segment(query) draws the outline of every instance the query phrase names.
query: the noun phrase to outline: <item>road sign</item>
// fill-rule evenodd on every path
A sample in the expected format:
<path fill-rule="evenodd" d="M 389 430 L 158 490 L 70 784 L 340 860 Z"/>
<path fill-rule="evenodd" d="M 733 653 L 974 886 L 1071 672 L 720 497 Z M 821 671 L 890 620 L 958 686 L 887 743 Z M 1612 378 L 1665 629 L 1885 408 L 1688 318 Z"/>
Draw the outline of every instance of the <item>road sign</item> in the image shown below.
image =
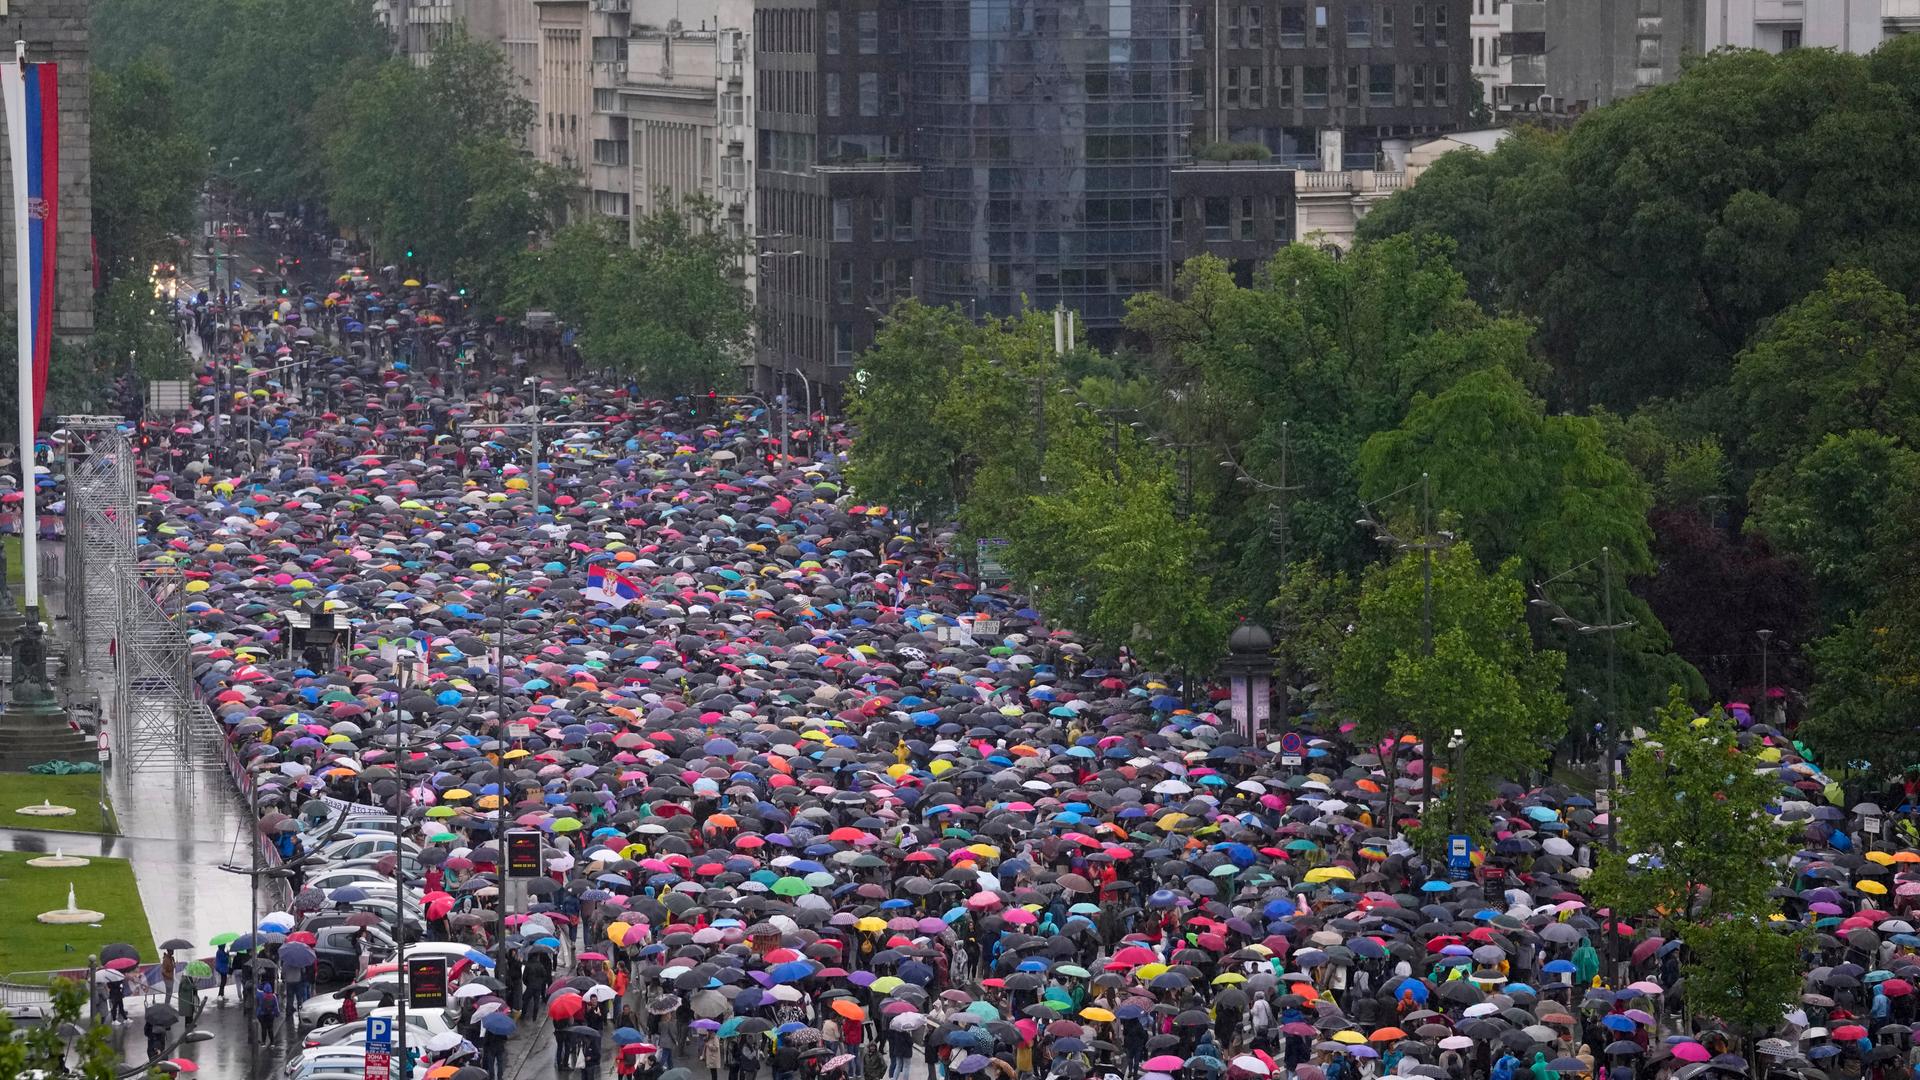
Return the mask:
<path fill-rule="evenodd" d="M 423 1009 L 440 1009 L 445 1007 L 447 999 L 447 963 L 445 957 L 409 957 L 407 965 L 407 976 L 411 1007 Z"/>
<path fill-rule="evenodd" d="M 366 1080 L 390 1080 L 390 1067 L 393 1027 L 393 1019 L 389 1017 L 369 1017 L 366 1021 L 365 1057 L 364 1064 Z"/>
<path fill-rule="evenodd" d="M 540 860 L 540 834 L 536 830 L 518 829 L 507 832 L 506 871 L 509 878 L 531 879 L 542 876 L 542 868 Z"/>
<path fill-rule="evenodd" d="M 1472 843 L 1469 836 L 1462 834 L 1450 834 L 1447 839 L 1446 855 L 1449 877 L 1453 880 L 1465 880 L 1470 876 L 1472 869 Z"/>
<path fill-rule="evenodd" d="M 1284 766 L 1300 766 L 1304 760 L 1305 743 L 1303 738 L 1297 731 L 1288 731 L 1282 735 L 1280 740 L 1281 762 Z"/>

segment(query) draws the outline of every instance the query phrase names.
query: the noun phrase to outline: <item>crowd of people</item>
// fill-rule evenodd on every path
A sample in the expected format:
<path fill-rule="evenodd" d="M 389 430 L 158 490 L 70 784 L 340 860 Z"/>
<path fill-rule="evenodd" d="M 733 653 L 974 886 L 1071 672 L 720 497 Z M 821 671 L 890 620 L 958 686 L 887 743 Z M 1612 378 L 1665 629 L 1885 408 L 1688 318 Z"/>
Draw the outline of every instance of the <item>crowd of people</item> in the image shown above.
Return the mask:
<path fill-rule="evenodd" d="M 456 1029 L 420 1049 L 419 1076 L 499 1078 L 513 1048 L 551 1027 L 554 1075 L 713 1080 L 914 1077 L 1357 1080 L 1382 1074 L 1452 1080 L 1689 1080 L 1702 1075 L 1887 1076 L 1910 1070 L 1918 855 L 1896 842 L 1871 845 L 1818 769 L 1764 723 L 1742 737 L 1782 778 L 1782 812 L 1808 828 L 1781 899 L 1788 922 L 1818 928 L 1802 1001 L 1755 1048 L 1684 1007 L 1683 942 L 1606 932 L 1582 893 L 1602 833 L 1592 800 L 1564 787 L 1508 785 L 1487 812 L 1492 844 L 1465 869 L 1419 854 L 1402 836 L 1418 819 L 1420 753 L 1363 744 L 1316 716 L 1282 718 L 1255 739 L 1234 730 L 1219 688 L 1186 685 L 1085 647 L 1007 589 L 976 581 L 937 524 L 904 521 L 844 489 L 845 431 L 804 432 L 784 459 L 761 402 L 728 398 L 646 401 L 619 377 L 561 373 L 517 350 L 501 326 L 467 324 L 444 288 L 343 278 L 326 295 L 263 299 L 223 317 L 193 315 L 206 348 L 193 411 L 141 422 L 142 558 L 182 572 L 197 684 L 254 784 L 269 835 L 330 839 L 344 817 L 402 813 L 427 939 L 467 944 L 450 995 Z M 508 878 L 502 829 L 538 831 L 538 878 Z M 231 946 L 284 958 L 293 922 L 266 922 Z M 292 897 L 291 920 L 349 903 L 355 894 L 305 886 Z M 1304 735 L 1300 764 L 1282 763 L 1280 731 Z M 327 864 L 289 847 L 302 886 Z M 295 627 L 321 613 L 340 617 L 337 636 Z M 383 957 L 363 957 L 352 976 L 378 974 Z"/>

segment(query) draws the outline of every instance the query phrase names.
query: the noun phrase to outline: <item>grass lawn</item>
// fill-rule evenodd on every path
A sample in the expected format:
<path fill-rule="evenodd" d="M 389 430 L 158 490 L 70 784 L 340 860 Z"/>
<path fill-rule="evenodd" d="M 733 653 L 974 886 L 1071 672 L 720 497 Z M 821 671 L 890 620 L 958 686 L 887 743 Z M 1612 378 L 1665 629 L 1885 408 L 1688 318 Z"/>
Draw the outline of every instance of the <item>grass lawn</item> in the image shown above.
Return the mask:
<path fill-rule="evenodd" d="M 22 554 L 22 540 L 18 535 L 8 534 L 0 539 L 4 544 L 7 561 L 7 577 L 15 595 L 16 603 L 23 612 L 25 610 L 26 602 L 24 588 L 24 566 Z"/>
<path fill-rule="evenodd" d="M 0 913 L 0 974 L 85 967 L 87 957 L 111 942 L 127 942 L 139 950 L 143 962 L 156 962 L 158 957 L 130 864 L 120 859 L 94 858 L 88 866 L 66 869 L 43 869 L 25 865 L 34 853 L 0 852 L 0 894 L 7 898 L 4 913 Z M 97 927 L 87 924 L 59 926 L 37 922 L 37 913 L 66 907 L 69 882 L 74 886 L 78 906 L 103 912 L 107 919 Z"/>
<path fill-rule="evenodd" d="M 106 832 L 100 808 L 101 779 L 98 773 L 57 776 L 7 772 L 0 774 L 0 826 L 68 832 Z M 75 815 L 58 817 L 36 817 L 17 813 L 22 808 L 48 802 L 73 807 Z"/>

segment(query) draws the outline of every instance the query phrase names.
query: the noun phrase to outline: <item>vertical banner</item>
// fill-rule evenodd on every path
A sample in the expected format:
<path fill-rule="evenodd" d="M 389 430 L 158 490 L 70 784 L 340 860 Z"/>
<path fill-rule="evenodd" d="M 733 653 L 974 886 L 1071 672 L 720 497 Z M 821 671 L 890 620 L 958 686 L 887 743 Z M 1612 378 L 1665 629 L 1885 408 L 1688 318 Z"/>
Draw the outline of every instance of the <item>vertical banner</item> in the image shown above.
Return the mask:
<path fill-rule="evenodd" d="M 58 222 L 59 144 L 57 69 L 53 63 L 26 63 L 24 42 L 16 42 L 16 61 L 0 65 L 0 94 L 4 94 L 11 164 L 17 276 L 18 364 L 17 396 L 23 504 L 22 524 L 23 566 L 27 604 L 38 606 L 37 515 L 35 480 L 35 433 L 41 420 L 50 367 Z"/>

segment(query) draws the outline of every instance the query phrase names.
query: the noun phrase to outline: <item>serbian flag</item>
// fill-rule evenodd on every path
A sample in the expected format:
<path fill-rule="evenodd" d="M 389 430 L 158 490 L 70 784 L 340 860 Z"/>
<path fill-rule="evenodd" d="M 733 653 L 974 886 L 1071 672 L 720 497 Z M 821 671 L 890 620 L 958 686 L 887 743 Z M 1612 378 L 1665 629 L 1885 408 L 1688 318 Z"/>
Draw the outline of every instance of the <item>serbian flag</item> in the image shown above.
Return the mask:
<path fill-rule="evenodd" d="M 20 419 L 25 430 L 37 429 L 42 416 L 50 366 L 58 221 L 59 141 L 57 71 L 56 64 L 16 62 L 0 64 L 0 94 L 4 95 L 11 160 L 17 263 L 22 269 L 18 281 Z"/>
<path fill-rule="evenodd" d="M 619 608 L 641 597 L 642 593 L 638 586 L 617 572 L 607 569 L 603 563 L 596 563 L 589 567 L 587 574 L 587 588 L 581 592 L 583 596 Z"/>

